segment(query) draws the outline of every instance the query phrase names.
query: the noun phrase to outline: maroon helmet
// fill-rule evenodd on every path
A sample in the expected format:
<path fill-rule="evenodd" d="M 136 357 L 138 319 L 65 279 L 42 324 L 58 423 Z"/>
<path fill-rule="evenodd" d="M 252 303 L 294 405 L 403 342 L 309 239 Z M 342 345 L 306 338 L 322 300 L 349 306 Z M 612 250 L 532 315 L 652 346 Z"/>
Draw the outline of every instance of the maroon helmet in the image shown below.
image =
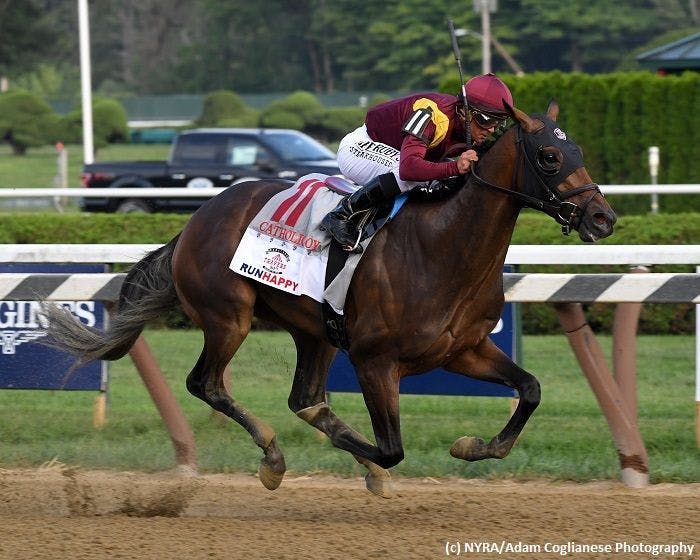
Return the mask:
<path fill-rule="evenodd" d="M 509 105 L 513 106 L 513 100 L 511 92 L 504 82 L 491 73 L 474 77 L 467 82 L 465 88 L 469 107 L 497 117 L 506 117 L 507 113 L 503 105 L 503 101 L 506 101 Z"/>

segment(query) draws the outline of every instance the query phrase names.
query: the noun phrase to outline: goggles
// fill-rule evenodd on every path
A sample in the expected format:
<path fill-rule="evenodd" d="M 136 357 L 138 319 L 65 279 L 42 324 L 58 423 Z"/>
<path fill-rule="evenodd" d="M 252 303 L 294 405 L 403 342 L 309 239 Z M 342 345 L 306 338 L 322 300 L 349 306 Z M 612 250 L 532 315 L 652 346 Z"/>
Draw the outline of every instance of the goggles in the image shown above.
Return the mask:
<path fill-rule="evenodd" d="M 505 117 L 496 117 L 475 109 L 470 109 L 470 112 L 474 120 L 479 127 L 486 129 L 496 128 L 502 125 L 506 121 Z"/>

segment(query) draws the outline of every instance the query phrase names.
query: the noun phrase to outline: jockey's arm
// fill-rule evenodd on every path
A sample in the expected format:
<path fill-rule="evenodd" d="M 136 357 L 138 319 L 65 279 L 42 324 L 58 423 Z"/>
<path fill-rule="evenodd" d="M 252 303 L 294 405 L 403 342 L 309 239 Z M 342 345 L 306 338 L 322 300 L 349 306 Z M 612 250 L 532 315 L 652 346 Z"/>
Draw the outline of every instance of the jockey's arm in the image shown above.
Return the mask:
<path fill-rule="evenodd" d="M 404 139 L 400 151 L 400 157 L 399 174 L 402 180 L 409 181 L 424 182 L 442 179 L 465 173 L 469 169 L 470 161 L 477 161 L 476 153 L 472 150 L 462 153 L 457 160 L 451 161 L 433 162 L 426 160 L 427 146 L 421 139 L 408 134 Z"/>

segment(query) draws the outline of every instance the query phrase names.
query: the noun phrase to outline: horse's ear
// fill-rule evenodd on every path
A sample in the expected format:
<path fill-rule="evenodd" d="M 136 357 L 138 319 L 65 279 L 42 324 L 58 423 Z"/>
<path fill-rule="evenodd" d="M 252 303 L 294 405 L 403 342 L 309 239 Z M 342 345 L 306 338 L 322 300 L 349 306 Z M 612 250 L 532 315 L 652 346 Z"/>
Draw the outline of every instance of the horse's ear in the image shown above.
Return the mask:
<path fill-rule="evenodd" d="M 552 98 L 549 103 L 547 110 L 547 115 L 552 121 L 556 121 L 559 114 L 559 106 L 557 100 L 554 98 Z"/>
<path fill-rule="evenodd" d="M 504 100 L 503 99 L 503 104 L 510 116 L 520 124 L 524 132 L 529 133 L 534 132 L 540 129 L 542 125 L 542 123 L 529 117 L 526 113 L 511 105 Z"/>

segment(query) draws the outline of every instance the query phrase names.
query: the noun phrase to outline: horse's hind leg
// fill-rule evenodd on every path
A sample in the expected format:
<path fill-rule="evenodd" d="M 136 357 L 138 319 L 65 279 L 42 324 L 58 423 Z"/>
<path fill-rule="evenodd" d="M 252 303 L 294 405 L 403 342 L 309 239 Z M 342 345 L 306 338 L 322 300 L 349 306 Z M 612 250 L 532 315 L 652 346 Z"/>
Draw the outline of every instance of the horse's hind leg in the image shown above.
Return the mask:
<path fill-rule="evenodd" d="M 207 317 L 202 327 L 205 338 L 204 347 L 197 363 L 187 378 L 187 388 L 195 396 L 203 400 L 214 409 L 233 419 L 250 433 L 254 441 L 265 453 L 258 470 L 261 481 L 266 488 L 273 490 L 280 485 L 286 468 L 284 458 L 277 444 L 274 430 L 264 422 L 257 418 L 231 397 L 225 388 L 223 378 L 224 369 L 240 346 L 250 329 L 252 318 L 252 301 L 250 307 L 239 306 L 234 317 L 210 308 L 206 314 L 199 310 L 199 317 Z"/>
<path fill-rule="evenodd" d="M 327 435 L 335 447 L 347 450 L 348 441 L 354 440 L 363 442 L 367 446 L 373 446 L 364 436 L 350 427 L 337 417 L 326 402 L 326 383 L 330 364 L 336 352 L 332 345 L 299 333 L 291 332 L 297 347 L 297 362 L 294 380 L 288 403 L 291 410 L 308 423 Z M 389 471 L 361 456 L 353 453 L 354 458 L 369 470 L 365 478 L 367 488 L 376 495 L 387 498 L 392 496 Z"/>
<path fill-rule="evenodd" d="M 519 394 L 519 401 L 515 411 L 502 431 L 487 444 L 479 438 L 465 436 L 456 440 L 450 450 L 452 456 L 470 461 L 488 458 L 503 458 L 508 454 L 529 418 L 540 402 L 540 387 L 536 378 L 512 362 L 490 339 L 486 338 L 479 346 L 459 356 L 445 367 L 449 370 L 482 380 L 499 383 L 516 389 Z"/>

